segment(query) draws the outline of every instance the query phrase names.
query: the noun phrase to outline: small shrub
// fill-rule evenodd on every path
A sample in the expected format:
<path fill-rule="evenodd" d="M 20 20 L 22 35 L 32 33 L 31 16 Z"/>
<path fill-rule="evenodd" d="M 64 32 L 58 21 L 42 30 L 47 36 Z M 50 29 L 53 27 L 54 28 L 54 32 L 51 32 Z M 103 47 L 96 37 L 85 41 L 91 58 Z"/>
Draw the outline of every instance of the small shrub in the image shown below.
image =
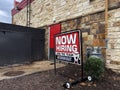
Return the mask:
<path fill-rule="evenodd" d="M 104 72 L 104 61 L 100 58 L 95 57 L 91 57 L 87 59 L 85 65 L 84 66 L 85 72 L 89 77 L 89 75 L 92 76 L 93 80 L 99 80 L 103 74 Z"/>

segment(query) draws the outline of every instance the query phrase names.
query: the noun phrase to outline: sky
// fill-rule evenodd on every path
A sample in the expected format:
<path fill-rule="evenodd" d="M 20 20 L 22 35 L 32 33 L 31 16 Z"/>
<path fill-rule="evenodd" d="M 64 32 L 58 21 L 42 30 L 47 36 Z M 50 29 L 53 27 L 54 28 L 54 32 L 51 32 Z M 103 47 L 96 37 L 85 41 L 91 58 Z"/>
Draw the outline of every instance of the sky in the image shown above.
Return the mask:
<path fill-rule="evenodd" d="M 14 0 L 0 0 L 0 22 L 8 23 L 12 23 L 12 21 L 11 10 L 13 9 L 14 5 Z M 15 0 L 18 1 L 23 1 L 21 0 Z"/>

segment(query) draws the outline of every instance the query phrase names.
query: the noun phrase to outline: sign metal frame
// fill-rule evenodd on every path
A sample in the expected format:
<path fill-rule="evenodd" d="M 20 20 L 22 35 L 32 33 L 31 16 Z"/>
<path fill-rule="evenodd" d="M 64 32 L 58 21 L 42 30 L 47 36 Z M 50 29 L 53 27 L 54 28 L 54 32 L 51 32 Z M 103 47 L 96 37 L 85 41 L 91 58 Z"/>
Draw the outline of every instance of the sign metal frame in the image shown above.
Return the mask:
<path fill-rule="evenodd" d="M 82 63 L 78 64 L 72 63 L 70 64 L 81 65 L 81 80 L 83 80 L 83 55 L 82 42 L 82 31 L 80 30 L 71 30 L 69 31 L 63 32 L 55 35 L 54 38 L 55 39 L 57 38 L 55 37 L 62 35 L 71 34 L 77 32 L 79 36 L 78 39 L 79 40 L 78 42 L 79 44 L 78 43 L 79 47 L 79 53 L 81 58 L 80 62 Z M 69 63 L 71 62 L 65 61 L 64 61 L 56 59 L 56 40 L 54 40 L 54 47 L 55 45 L 54 50 L 54 70 L 56 75 L 56 60 L 63 62 Z"/>

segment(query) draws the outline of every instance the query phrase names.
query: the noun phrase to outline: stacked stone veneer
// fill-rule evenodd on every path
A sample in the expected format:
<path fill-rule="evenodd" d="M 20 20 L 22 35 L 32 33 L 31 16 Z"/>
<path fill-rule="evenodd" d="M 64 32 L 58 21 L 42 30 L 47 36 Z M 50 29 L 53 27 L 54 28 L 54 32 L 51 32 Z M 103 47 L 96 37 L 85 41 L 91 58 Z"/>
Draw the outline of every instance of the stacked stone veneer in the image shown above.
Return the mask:
<path fill-rule="evenodd" d="M 45 37 L 46 43 L 45 41 L 45 46 L 46 58 L 48 55 L 48 47 L 49 37 L 48 39 L 49 33 L 49 25 L 51 25 L 55 23 L 61 23 L 61 30 L 62 32 L 75 29 L 81 29 L 83 32 L 83 46 L 84 55 L 86 54 L 85 50 L 87 46 L 98 46 L 103 47 L 107 46 L 107 49 L 103 48 L 102 51 L 103 56 L 106 57 L 106 65 L 107 67 L 117 71 L 119 72 L 120 68 L 120 8 L 119 10 L 120 2 L 119 0 L 109 0 L 109 14 L 108 35 L 106 39 L 105 37 L 105 15 L 104 11 L 105 7 L 105 0 L 34 0 L 31 4 L 31 18 L 30 22 L 31 22 L 30 26 L 39 28 L 40 27 L 44 27 L 46 30 Z M 13 24 L 22 25 L 26 26 L 26 14 L 27 12 L 26 7 L 19 12 L 13 16 Z M 106 40 L 108 41 L 108 44 L 106 44 Z"/>
<path fill-rule="evenodd" d="M 111 10 L 109 13 L 109 18 L 108 22 L 109 20 L 108 29 L 108 38 L 107 36 L 108 42 L 108 46 L 106 54 L 107 54 L 106 60 L 107 58 L 106 64 L 108 68 L 111 68 L 115 71 L 119 71 L 120 73 L 120 9 L 114 9 L 116 10 Z"/>
<path fill-rule="evenodd" d="M 75 18 L 77 17 L 86 15 L 91 13 L 95 13 L 95 12 L 104 10 L 105 7 L 104 0 L 94 0 L 90 2 L 90 0 L 34 0 L 31 4 L 31 26 L 34 27 L 39 27 L 47 25 L 49 25 L 53 24 L 53 20 L 55 17 L 56 21 L 56 22 L 60 22 L 64 20 Z M 23 25 L 25 26 L 26 24 L 26 15 L 27 11 L 25 7 L 24 9 L 23 9 L 18 13 L 13 16 L 13 22 L 14 24 Z"/>
<path fill-rule="evenodd" d="M 71 30 L 79 29 L 83 32 L 82 33 L 83 49 L 84 61 L 86 57 L 86 48 L 89 47 L 97 47 L 95 46 L 105 48 L 105 43 L 106 45 L 105 40 L 105 32 L 104 17 L 104 12 L 102 12 L 100 13 L 88 15 L 74 19 L 63 22 L 61 22 L 61 28 L 62 26 L 61 30 L 62 29 L 61 31 L 63 32 Z M 104 58 L 105 58 L 105 49 L 102 49 L 102 53 Z"/>

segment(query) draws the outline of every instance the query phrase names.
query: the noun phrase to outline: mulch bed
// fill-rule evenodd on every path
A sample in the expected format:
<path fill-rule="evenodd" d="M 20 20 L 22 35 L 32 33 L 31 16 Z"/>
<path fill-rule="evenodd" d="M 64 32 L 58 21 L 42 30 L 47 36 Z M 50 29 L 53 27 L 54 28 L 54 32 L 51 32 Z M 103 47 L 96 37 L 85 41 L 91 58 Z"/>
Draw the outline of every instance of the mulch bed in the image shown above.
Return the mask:
<path fill-rule="evenodd" d="M 71 82 L 72 82 L 78 79 L 79 77 L 79 80 L 81 75 L 80 71 L 80 69 L 81 71 L 80 66 L 70 65 L 66 65 L 68 66 L 58 69 L 57 70 L 57 75 L 54 74 L 54 70 L 53 70 L 42 72 L 37 73 L 25 76 L 12 79 L 6 80 L 4 80 L 0 81 L 0 90 L 65 90 L 63 86 L 64 83 L 68 81 Z M 81 83 L 79 83 L 71 88 L 70 90 L 120 90 L 120 74 L 115 73 L 110 70 L 106 69 L 105 72 L 104 76 L 100 81 L 94 82 L 88 82 L 88 81 Z"/>

